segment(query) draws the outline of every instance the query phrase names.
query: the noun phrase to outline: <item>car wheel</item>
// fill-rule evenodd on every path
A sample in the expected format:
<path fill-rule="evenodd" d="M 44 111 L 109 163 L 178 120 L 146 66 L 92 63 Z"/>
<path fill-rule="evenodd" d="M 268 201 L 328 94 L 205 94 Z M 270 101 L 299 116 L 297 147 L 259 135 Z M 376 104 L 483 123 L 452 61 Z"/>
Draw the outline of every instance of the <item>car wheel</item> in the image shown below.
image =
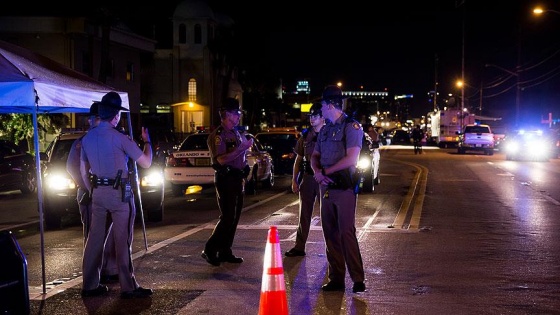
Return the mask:
<path fill-rule="evenodd" d="M 22 184 L 20 191 L 24 194 L 29 194 L 35 192 L 37 185 L 36 177 L 35 173 L 31 172 L 28 172 L 23 175 Z"/>
<path fill-rule="evenodd" d="M 62 217 L 61 215 L 49 210 L 48 211 L 46 207 L 44 213 L 44 218 L 45 228 L 48 230 L 57 230 L 61 228 Z"/>
<path fill-rule="evenodd" d="M 185 189 L 183 185 L 173 184 L 172 185 L 172 192 L 174 196 L 178 197 L 184 195 Z"/>
<path fill-rule="evenodd" d="M 268 177 L 262 182 L 263 187 L 266 188 L 270 188 L 274 186 L 274 169 L 275 168 L 271 167 L 271 170 Z"/>
<path fill-rule="evenodd" d="M 362 189 L 362 192 L 368 193 L 373 191 L 374 187 L 373 188 L 374 184 L 373 173 L 372 171 L 365 173 Z"/>

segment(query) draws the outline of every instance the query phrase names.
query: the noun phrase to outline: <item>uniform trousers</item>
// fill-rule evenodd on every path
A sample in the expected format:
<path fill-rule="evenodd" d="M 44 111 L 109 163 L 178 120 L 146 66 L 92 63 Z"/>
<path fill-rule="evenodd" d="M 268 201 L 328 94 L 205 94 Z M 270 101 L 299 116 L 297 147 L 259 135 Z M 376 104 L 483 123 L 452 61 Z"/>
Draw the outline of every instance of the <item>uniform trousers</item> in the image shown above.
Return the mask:
<path fill-rule="evenodd" d="M 306 242 L 308 238 L 312 216 L 316 200 L 319 195 L 319 185 L 312 175 L 305 173 L 299 186 L 299 221 L 294 248 L 301 251 L 305 251 Z"/>
<path fill-rule="evenodd" d="M 205 246 L 204 251 L 208 254 L 213 256 L 216 254 L 220 257 L 227 257 L 232 255 L 232 247 L 237 227 L 240 217 L 243 205 L 244 197 L 243 193 L 244 187 L 244 178 L 239 174 L 229 173 L 231 174 L 222 174 L 216 173 L 215 178 L 215 185 L 217 197 L 217 201 L 220 211 L 220 215 L 219 220 Z"/>
<path fill-rule="evenodd" d="M 100 285 L 100 277 L 103 264 L 103 252 L 105 245 L 108 241 L 107 219 L 109 213 L 112 221 L 112 233 L 115 246 L 116 258 L 120 286 L 121 292 L 132 291 L 139 287 L 134 275 L 134 270 L 132 262 L 132 250 L 133 234 L 135 215 L 134 200 L 132 197 L 130 202 L 122 202 L 122 194 L 121 189 L 113 189 L 112 186 L 100 186 L 94 189 L 92 199 L 92 211 L 89 235 L 87 239 L 82 263 L 83 269 L 83 290 L 94 290 Z"/>
<path fill-rule="evenodd" d="M 345 284 L 346 266 L 353 282 L 363 282 L 365 278 L 362 259 L 356 234 L 355 220 L 355 216 L 357 204 L 357 196 L 352 189 L 341 190 L 337 189 L 327 189 L 329 187 L 321 184 L 321 218 L 323 234 L 326 245 L 326 253 L 328 264 L 328 277 L 330 281 L 339 284 Z M 328 190 L 328 196 L 325 195 Z"/>
<path fill-rule="evenodd" d="M 108 240 L 105 245 L 103 253 L 103 264 L 101 274 L 104 275 L 116 275 L 118 272 L 116 261 L 116 255 L 114 243 L 112 235 L 112 225 L 109 219 L 107 228 L 108 232 Z M 92 202 L 86 205 L 79 204 L 78 202 L 81 220 L 83 226 L 84 248 L 86 243 L 90 228 L 91 222 L 91 212 Z M 78 190 L 78 195 L 79 197 L 86 193 L 83 188 L 79 187 Z"/>

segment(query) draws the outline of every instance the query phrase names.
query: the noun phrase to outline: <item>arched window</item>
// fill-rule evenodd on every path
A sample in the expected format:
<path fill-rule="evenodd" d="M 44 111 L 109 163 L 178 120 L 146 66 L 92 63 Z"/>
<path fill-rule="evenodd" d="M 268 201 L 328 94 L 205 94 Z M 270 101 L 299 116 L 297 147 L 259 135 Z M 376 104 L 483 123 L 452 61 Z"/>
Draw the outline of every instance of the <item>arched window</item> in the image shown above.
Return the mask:
<path fill-rule="evenodd" d="M 188 101 L 196 102 L 197 98 L 197 93 L 196 88 L 197 88 L 196 84 L 196 80 L 193 78 L 191 78 L 188 83 Z"/>
<path fill-rule="evenodd" d="M 202 42 L 202 29 L 200 24 L 196 24 L 194 27 L 194 43 L 197 44 L 201 44 Z"/>
<path fill-rule="evenodd" d="M 186 40 L 187 40 L 186 36 L 187 34 L 186 25 L 184 24 L 180 24 L 179 27 L 179 43 L 182 44 L 186 44 Z"/>

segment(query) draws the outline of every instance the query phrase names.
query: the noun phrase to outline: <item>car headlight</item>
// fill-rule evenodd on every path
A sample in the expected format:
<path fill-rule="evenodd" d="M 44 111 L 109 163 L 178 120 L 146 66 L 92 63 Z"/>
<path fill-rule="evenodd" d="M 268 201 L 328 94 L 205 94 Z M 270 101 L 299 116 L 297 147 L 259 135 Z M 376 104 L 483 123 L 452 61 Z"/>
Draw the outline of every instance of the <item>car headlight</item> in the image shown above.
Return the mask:
<path fill-rule="evenodd" d="M 50 174 L 45 174 L 45 183 L 46 187 L 50 190 L 55 190 L 59 191 L 66 190 L 71 190 L 76 189 L 76 185 L 72 178 L 68 174 L 58 173 L 54 173 Z"/>
<path fill-rule="evenodd" d="M 162 173 L 160 171 L 152 170 L 153 171 L 149 171 L 146 175 L 141 178 L 141 186 L 144 187 L 156 187 L 161 186 L 163 185 L 164 177 Z"/>
<path fill-rule="evenodd" d="M 505 142 L 505 151 L 508 153 L 512 154 L 517 153 L 520 149 L 520 144 L 516 141 L 507 141 L 509 142 Z"/>
<path fill-rule="evenodd" d="M 371 167 L 371 158 L 369 157 L 361 157 L 358 162 L 357 164 L 357 168 L 362 169 L 366 169 L 370 167 Z"/>

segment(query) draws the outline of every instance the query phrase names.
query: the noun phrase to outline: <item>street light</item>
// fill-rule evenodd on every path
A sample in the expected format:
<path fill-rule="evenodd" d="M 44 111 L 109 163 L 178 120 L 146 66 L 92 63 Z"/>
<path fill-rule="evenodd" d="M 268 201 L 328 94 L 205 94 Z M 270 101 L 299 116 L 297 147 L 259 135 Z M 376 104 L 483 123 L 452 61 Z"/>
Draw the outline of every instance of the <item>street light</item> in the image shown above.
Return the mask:
<path fill-rule="evenodd" d="M 515 72 L 496 65 L 494 64 L 485 64 L 485 67 L 493 67 L 503 71 L 516 77 L 517 81 L 516 82 L 516 98 L 515 102 L 516 106 L 515 123 L 516 127 L 518 125 L 519 119 L 520 98 L 520 76 L 518 72 Z M 520 70 L 516 69 L 516 71 Z"/>
<path fill-rule="evenodd" d="M 560 11 L 553 10 L 549 9 L 544 9 L 540 7 L 537 7 L 533 9 L 533 13 L 536 15 L 541 15 L 548 12 L 558 14 L 560 15 Z"/>

